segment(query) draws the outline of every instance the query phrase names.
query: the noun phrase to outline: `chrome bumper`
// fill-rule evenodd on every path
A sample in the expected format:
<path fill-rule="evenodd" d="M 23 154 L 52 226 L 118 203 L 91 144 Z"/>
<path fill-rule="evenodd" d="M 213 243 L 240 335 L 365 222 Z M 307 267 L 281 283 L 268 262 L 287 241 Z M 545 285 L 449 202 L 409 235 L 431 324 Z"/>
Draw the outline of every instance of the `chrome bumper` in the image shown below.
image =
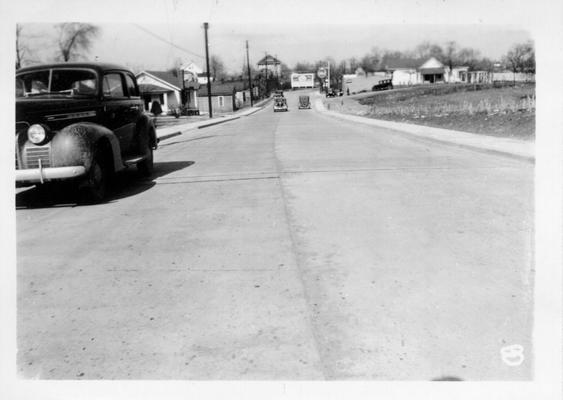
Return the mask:
<path fill-rule="evenodd" d="M 70 166 L 68 167 L 54 167 L 46 168 L 24 169 L 16 170 L 16 182 L 31 182 L 35 183 L 39 182 L 42 183 L 46 181 L 78 177 L 85 174 L 86 170 L 84 166 Z"/>

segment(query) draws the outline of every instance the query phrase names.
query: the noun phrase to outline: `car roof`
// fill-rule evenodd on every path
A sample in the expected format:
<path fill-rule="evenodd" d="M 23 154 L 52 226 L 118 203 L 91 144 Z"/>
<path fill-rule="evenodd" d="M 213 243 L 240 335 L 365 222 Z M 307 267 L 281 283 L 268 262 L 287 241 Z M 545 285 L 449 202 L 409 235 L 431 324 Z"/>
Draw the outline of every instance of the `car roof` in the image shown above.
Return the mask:
<path fill-rule="evenodd" d="M 85 62 L 66 62 L 64 63 L 58 63 L 40 64 L 28 67 L 22 68 L 16 71 L 16 75 L 17 74 L 39 70 L 64 67 L 65 68 L 89 68 L 94 69 L 99 71 L 114 70 L 120 70 L 132 72 L 128 69 L 120 65 L 109 63 Z"/>

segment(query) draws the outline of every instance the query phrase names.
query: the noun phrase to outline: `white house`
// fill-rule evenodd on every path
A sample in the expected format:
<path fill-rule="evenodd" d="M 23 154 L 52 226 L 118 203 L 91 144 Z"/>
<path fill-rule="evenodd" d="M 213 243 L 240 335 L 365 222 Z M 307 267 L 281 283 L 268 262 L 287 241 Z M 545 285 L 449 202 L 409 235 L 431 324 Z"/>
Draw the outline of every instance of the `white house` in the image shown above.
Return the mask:
<path fill-rule="evenodd" d="M 280 76 L 281 74 L 281 62 L 277 58 L 270 55 L 266 55 L 257 63 L 258 69 L 261 72 L 267 70 L 269 75 Z"/>
<path fill-rule="evenodd" d="M 186 79 L 182 84 L 182 70 L 179 71 L 143 71 L 137 74 L 137 79 L 145 104 L 145 110 L 150 111 L 152 102 L 158 101 L 162 108 L 164 114 L 170 111 L 183 105 L 190 109 L 198 109 L 197 90 L 200 84 Z M 182 89 L 185 89 L 185 98 L 182 98 Z"/>

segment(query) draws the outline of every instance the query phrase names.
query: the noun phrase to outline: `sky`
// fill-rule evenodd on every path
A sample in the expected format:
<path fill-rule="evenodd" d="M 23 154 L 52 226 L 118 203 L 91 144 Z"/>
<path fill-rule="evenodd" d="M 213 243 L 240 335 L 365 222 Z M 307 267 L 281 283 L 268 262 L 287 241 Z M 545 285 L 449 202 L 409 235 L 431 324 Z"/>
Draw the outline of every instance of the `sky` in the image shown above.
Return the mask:
<path fill-rule="evenodd" d="M 375 24 L 361 23 L 357 24 L 299 23 L 244 24 L 240 23 L 212 22 L 208 33 L 210 54 L 220 56 L 230 73 L 241 72 L 246 60 L 245 43 L 248 39 L 251 64 L 255 64 L 266 52 L 276 56 L 290 67 L 301 61 L 313 62 L 329 56 L 338 61 L 352 57 L 361 57 L 375 47 L 392 50 L 411 50 L 424 40 L 444 45 L 448 41 L 453 40 L 461 46 L 475 48 L 484 56 L 499 60 L 513 44 L 530 40 L 532 35 L 523 28 L 507 25 L 471 25 Z M 171 22 L 167 23 L 95 23 L 102 29 L 88 54 L 89 58 L 121 64 L 136 70 L 163 70 L 172 67 L 179 58 L 184 62 L 192 61 L 203 68 L 205 51 L 202 23 L 182 24 Z M 37 60 L 48 61 L 55 52 L 56 31 L 53 23 L 23 23 L 22 40 L 29 48 L 31 55 Z"/>
<path fill-rule="evenodd" d="M 87 2 L 59 0 L 21 0 L 11 5 L 14 9 L 11 21 L 24 25 L 23 38 L 36 60 L 47 61 L 52 57 L 56 35 L 53 25 L 58 22 L 76 21 L 93 23 L 101 27 L 101 32 L 88 55 L 92 59 L 114 62 L 136 69 L 166 69 L 172 66 L 178 58 L 203 66 L 205 50 L 202 22 L 209 21 L 209 51 L 222 59 L 230 72 L 240 72 L 245 62 L 245 41 L 249 40 L 250 60 L 253 65 L 267 52 L 276 56 L 290 68 L 300 61 L 314 61 L 329 56 L 337 60 L 365 55 L 372 47 L 394 50 L 410 50 L 423 41 L 430 41 L 443 45 L 452 39 L 461 46 L 475 48 L 484 56 L 494 59 L 500 59 L 513 44 L 533 39 L 533 29 L 541 22 L 529 2 L 518 0 L 474 0 L 470 2 L 458 0 L 348 0 L 302 1 L 298 0 L 270 1 L 240 0 L 236 1 L 214 0 L 138 0 L 134 2 L 99 0 L 95 6 L 84 7 Z M 32 3 L 33 7 L 25 9 L 23 3 Z"/>

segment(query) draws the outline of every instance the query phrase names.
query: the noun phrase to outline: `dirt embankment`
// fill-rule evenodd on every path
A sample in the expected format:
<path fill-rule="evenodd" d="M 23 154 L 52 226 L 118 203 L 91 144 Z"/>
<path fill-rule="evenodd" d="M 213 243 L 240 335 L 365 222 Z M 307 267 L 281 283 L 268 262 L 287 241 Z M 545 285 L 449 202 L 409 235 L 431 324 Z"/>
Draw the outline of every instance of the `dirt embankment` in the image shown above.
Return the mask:
<path fill-rule="evenodd" d="M 331 110 L 379 119 L 417 124 L 494 136 L 511 137 L 526 140 L 533 140 L 535 135 L 535 83 L 523 83 L 514 85 L 428 85 L 375 93 L 371 96 L 356 99 L 345 96 L 327 101 L 327 105 Z"/>

